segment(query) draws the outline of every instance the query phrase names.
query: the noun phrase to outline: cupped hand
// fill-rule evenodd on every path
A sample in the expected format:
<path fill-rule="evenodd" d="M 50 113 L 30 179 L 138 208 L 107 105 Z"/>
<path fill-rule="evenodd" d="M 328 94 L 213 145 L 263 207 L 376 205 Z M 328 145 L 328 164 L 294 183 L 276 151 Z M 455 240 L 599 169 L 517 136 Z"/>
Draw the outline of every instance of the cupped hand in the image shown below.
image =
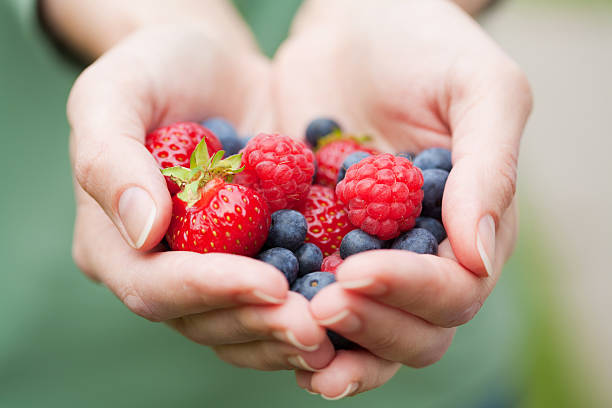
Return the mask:
<path fill-rule="evenodd" d="M 68 113 L 71 129 L 71 155 L 74 173 L 77 208 L 73 252 L 76 263 L 88 276 L 103 283 L 133 312 L 153 321 L 164 321 L 188 338 L 201 344 L 212 346 L 221 358 L 236 365 L 266 370 L 294 368 L 312 370 L 326 366 L 335 354 L 323 328 L 312 318 L 306 299 L 288 291 L 287 279 L 275 268 L 250 258 L 224 254 L 201 254 L 185 252 L 164 252 L 159 242 L 163 239 L 172 211 L 171 199 L 157 164 L 142 143 L 147 132 L 179 120 L 200 120 L 209 116 L 223 115 L 246 130 L 267 129 L 274 121 L 270 107 L 270 64 L 254 50 L 230 46 L 200 27 L 169 26 L 141 31 L 124 40 L 87 69 L 76 82 L 69 98 Z"/>
<path fill-rule="evenodd" d="M 440 244 L 439 257 L 388 250 L 362 254 L 348 259 L 338 270 L 337 283 L 323 290 L 311 301 L 311 312 L 320 323 L 363 346 L 367 351 L 343 351 L 322 371 L 315 373 L 297 372 L 299 386 L 328 397 L 352 395 L 381 385 L 394 375 L 401 364 L 420 368 L 439 360 L 450 345 L 456 327 L 470 320 L 478 311 L 495 285 L 504 264 L 512 252 L 516 238 L 517 222 L 515 199 L 516 170 L 520 139 L 531 109 L 531 93 L 527 80 L 515 63 L 508 58 L 468 15 L 449 1 L 388 0 L 355 4 L 349 0 L 330 3 L 319 0 L 312 0 L 304 5 L 294 24 L 290 37 L 280 50 L 275 61 L 276 89 L 279 110 L 278 121 L 288 134 L 300 134 L 310 119 L 323 115 L 337 118 L 348 131 L 371 133 L 381 149 L 392 151 L 417 151 L 434 146 L 452 149 L 453 168 L 447 182 L 443 202 L 443 222 L 449 238 Z"/>

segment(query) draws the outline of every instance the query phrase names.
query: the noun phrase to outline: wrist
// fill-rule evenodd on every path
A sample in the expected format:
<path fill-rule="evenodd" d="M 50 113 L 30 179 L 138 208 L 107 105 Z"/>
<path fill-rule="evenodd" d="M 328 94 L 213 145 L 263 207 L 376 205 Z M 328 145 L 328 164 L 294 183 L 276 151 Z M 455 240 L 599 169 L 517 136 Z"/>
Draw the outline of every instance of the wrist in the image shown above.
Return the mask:
<path fill-rule="evenodd" d="M 233 48 L 256 50 L 256 44 L 250 31 L 237 12 L 227 0 L 209 0 L 205 1 L 189 0 L 179 0 L 164 2 L 151 2 L 147 0 L 109 0 L 104 2 L 91 0 L 39 0 L 40 14 L 45 26 L 55 38 L 72 51 L 90 60 L 95 59 L 131 33 L 149 27 L 159 25 L 183 25 L 200 29 L 213 37 L 223 37 L 224 43 Z"/>

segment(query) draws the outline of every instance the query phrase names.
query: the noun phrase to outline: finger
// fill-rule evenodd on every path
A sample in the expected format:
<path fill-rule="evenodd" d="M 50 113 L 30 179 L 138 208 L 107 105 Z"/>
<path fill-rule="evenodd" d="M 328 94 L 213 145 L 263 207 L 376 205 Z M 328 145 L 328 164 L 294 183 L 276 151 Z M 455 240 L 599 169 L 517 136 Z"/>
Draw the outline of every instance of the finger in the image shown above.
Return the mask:
<path fill-rule="evenodd" d="M 325 400 L 337 400 L 376 388 L 384 384 L 391 379 L 400 368 L 400 364 L 379 358 L 364 350 L 341 350 L 327 367 L 320 371 L 315 373 L 303 371 L 296 371 L 296 379 L 298 386 L 313 394 L 320 394 Z"/>
<path fill-rule="evenodd" d="M 143 145 L 146 133 L 156 127 L 180 120 L 199 120 L 206 115 L 221 114 L 238 123 L 246 114 L 243 110 L 254 94 L 246 84 L 252 75 L 238 75 L 238 68 L 244 64 L 242 59 L 213 46 L 202 32 L 163 28 L 139 32 L 120 44 L 87 69 L 79 78 L 72 89 L 68 104 L 68 115 L 71 128 L 71 156 L 76 179 L 85 191 L 95 199 L 115 224 L 125 240 L 134 248 L 148 250 L 155 246 L 163 237 L 169 223 L 171 212 L 171 201 L 163 178 L 154 159 Z M 252 64 L 257 75 L 262 71 L 258 60 Z M 175 63 L 182 60 L 189 61 L 188 65 Z M 193 54 L 194 47 L 202 51 Z"/>
<path fill-rule="evenodd" d="M 381 358 L 402 363 L 409 366 L 417 368 L 428 366 L 439 360 L 449 347 L 455 330 L 435 326 L 417 317 L 399 310 L 376 302 L 364 296 L 357 295 L 344 290 L 340 285 L 332 284 L 324 289 L 311 300 L 311 312 L 320 324 L 364 347 L 373 354 Z"/>
<path fill-rule="evenodd" d="M 311 352 L 317 350 L 323 342 L 329 342 L 325 330 L 319 326 L 310 313 L 308 302 L 303 296 L 290 291 L 286 300 L 282 305 L 274 306 L 245 306 L 229 309 L 221 309 L 200 314 L 184 316 L 168 322 L 176 329 L 191 340 L 204 345 L 214 345 L 244 343 L 259 340 L 278 340 L 293 346 L 299 350 Z"/>
<path fill-rule="evenodd" d="M 532 106 L 531 94 L 528 83 L 521 71 L 512 63 L 505 60 L 498 64 L 481 68 L 476 76 L 473 69 L 469 73 L 459 72 L 453 86 L 454 90 L 451 95 L 449 118 L 453 141 L 453 167 L 446 184 L 443 201 L 443 220 L 456 256 L 461 263 L 479 276 L 491 275 L 495 260 L 496 234 L 501 218 L 513 199 L 516 187 L 516 171 L 520 140 Z"/>
<path fill-rule="evenodd" d="M 443 327 L 454 327 L 469 321 L 479 310 L 494 286 L 499 274 L 486 279 L 480 279 L 455 261 L 441 256 L 422 255 L 406 251 L 382 250 L 364 254 L 358 254 L 346 259 L 336 272 L 337 280 L 342 287 L 352 292 L 366 295 L 382 303 L 415 315 L 433 324 Z"/>
<path fill-rule="evenodd" d="M 161 321 L 220 308 L 246 304 L 280 304 L 286 299 L 288 288 L 287 280 L 276 268 L 251 258 L 219 253 L 204 254 L 178 251 L 151 253 L 136 252 L 122 240 L 117 230 L 91 197 L 80 194 L 73 251 L 77 265 L 95 278 L 101 281 L 134 312 L 150 320 Z"/>
<path fill-rule="evenodd" d="M 275 370 L 296 369 L 313 372 L 323 368 L 328 365 L 333 358 L 335 354 L 333 347 L 329 342 L 324 346 L 313 352 L 309 352 L 301 351 L 287 344 L 276 341 L 255 341 L 247 343 L 214 346 L 213 349 L 221 359 L 233 365 L 240 367 L 245 367 L 267 371 Z"/>

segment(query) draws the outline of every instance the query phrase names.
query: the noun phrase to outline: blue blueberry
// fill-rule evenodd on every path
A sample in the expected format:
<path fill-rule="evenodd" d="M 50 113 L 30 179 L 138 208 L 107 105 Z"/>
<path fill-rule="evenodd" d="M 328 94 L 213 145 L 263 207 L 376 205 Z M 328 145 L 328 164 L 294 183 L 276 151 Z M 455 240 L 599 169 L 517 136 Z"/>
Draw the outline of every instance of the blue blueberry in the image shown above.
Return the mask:
<path fill-rule="evenodd" d="M 321 289 L 336 281 L 335 274 L 328 272 L 315 271 L 307 274 L 297 279 L 291 286 L 291 290 L 301 294 L 310 301 Z"/>
<path fill-rule="evenodd" d="M 245 143 L 238 135 L 232 124 L 225 119 L 220 117 L 213 117 L 202 122 L 202 126 L 206 127 L 215 134 L 221 143 L 226 156 L 228 156 L 236 154 L 244 147 Z"/>
<path fill-rule="evenodd" d="M 350 232 L 342 239 L 340 247 L 340 255 L 343 260 L 350 256 L 358 253 L 370 250 L 382 249 L 385 242 L 359 229 L 357 229 Z"/>
<path fill-rule="evenodd" d="M 319 271 L 323 260 L 323 256 L 322 252 L 319 247 L 312 243 L 304 243 L 295 251 L 295 255 L 298 261 L 299 267 L 298 277 L 300 277 L 315 271 Z"/>
<path fill-rule="evenodd" d="M 438 242 L 431 232 L 422 228 L 415 228 L 397 237 L 390 248 L 395 249 L 406 250 L 421 254 L 429 254 L 436 255 L 438 250 Z"/>
<path fill-rule="evenodd" d="M 260 253 L 258 259 L 275 267 L 282 272 L 287 279 L 290 285 L 294 282 L 297 277 L 299 268 L 298 260 L 290 250 L 283 248 L 275 247 L 277 248 L 272 248 Z"/>
<path fill-rule="evenodd" d="M 449 173 L 452 168 L 451 153 L 448 149 L 438 148 L 431 148 L 421 152 L 415 157 L 414 161 L 414 165 L 422 170 L 433 169 L 435 168 L 445 170 Z"/>
<path fill-rule="evenodd" d="M 415 153 L 411 152 L 401 152 L 395 155 L 397 156 L 406 158 L 412 162 L 413 162 L 415 157 Z"/>
<path fill-rule="evenodd" d="M 310 122 L 306 130 L 306 140 L 312 147 L 316 147 L 319 140 L 324 137 L 336 130 L 341 130 L 340 126 L 337 122 L 332 119 L 328 118 L 318 118 Z"/>
<path fill-rule="evenodd" d="M 336 281 L 334 273 L 316 271 L 305 275 L 297 279 L 291 287 L 291 290 L 301 294 L 310 301 L 321 289 Z M 355 344 L 336 333 L 330 330 L 327 330 L 327 334 L 335 349 L 347 349 L 356 348 Z"/>
<path fill-rule="evenodd" d="M 442 223 L 436 219 L 427 217 L 418 217 L 415 224 L 415 228 L 422 228 L 427 230 L 433 234 L 439 244 L 441 242 L 447 237 L 447 234 L 444 227 Z"/>
<path fill-rule="evenodd" d="M 306 220 L 302 214 L 294 210 L 280 210 L 273 213 L 271 217 L 271 225 L 265 246 L 269 248 L 274 247 L 279 247 L 286 248 L 293 251 L 300 247 L 306 238 L 307 230 L 307 224 Z"/>
<path fill-rule="evenodd" d="M 349 154 L 344 160 L 339 170 L 337 181 L 337 183 L 344 179 L 348 168 L 355 164 L 359 163 L 359 162 L 367 157 L 371 156 L 371 154 L 363 151 L 360 151 Z"/>
<path fill-rule="evenodd" d="M 423 187 L 424 195 L 422 203 L 422 210 L 421 215 L 424 216 L 434 218 L 441 220 L 441 209 L 444 190 L 449 173 L 447 171 L 438 169 L 429 169 L 422 172 L 424 181 Z"/>

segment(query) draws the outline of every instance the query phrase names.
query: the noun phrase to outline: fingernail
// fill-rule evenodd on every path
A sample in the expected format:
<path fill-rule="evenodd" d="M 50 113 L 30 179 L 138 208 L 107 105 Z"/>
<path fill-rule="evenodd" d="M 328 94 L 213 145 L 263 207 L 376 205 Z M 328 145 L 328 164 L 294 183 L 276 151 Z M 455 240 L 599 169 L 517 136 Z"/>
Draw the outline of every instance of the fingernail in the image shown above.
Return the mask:
<path fill-rule="evenodd" d="M 319 371 L 313 368 L 305 361 L 303 357 L 299 355 L 294 355 L 296 356 L 291 356 L 288 358 L 288 362 L 293 366 L 299 369 L 308 371 L 313 372 Z"/>
<path fill-rule="evenodd" d="M 305 389 L 305 391 L 312 395 L 319 395 L 319 393 L 314 392 L 308 389 Z"/>
<path fill-rule="evenodd" d="M 477 247 L 482 261 L 485 267 L 486 272 L 488 276 L 492 276 L 493 269 L 492 264 L 494 260 L 495 246 L 495 224 L 492 215 L 487 215 L 482 217 L 478 224 L 477 241 Z"/>
<path fill-rule="evenodd" d="M 320 395 L 325 399 L 331 401 L 335 400 L 339 400 L 353 393 L 358 389 L 359 385 L 359 384 L 355 382 L 348 385 L 344 392 L 339 395 L 334 397 L 330 397 L 323 394 Z"/>
<path fill-rule="evenodd" d="M 322 320 L 318 320 L 318 323 L 323 326 L 334 326 L 334 330 L 340 331 L 345 333 L 349 333 L 358 331 L 362 326 L 361 322 L 357 316 L 356 316 L 348 310 L 343 310 L 337 314 L 327 319 Z"/>
<path fill-rule="evenodd" d="M 118 208 L 119 217 L 127 235 L 128 241 L 131 246 L 138 249 L 142 246 L 148 237 L 156 217 L 157 210 L 154 202 L 148 193 L 140 187 L 131 187 L 124 191 L 119 199 Z"/>
<path fill-rule="evenodd" d="M 284 303 L 285 299 L 280 299 L 267 294 L 263 292 L 258 289 L 256 289 L 250 292 L 238 295 L 238 300 L 245 303 L 254 303 L 258 304 L 262 303 L 267 304 L 280 304 Z"/>
<path fill-rule="evenodd" d="M 345 289 L 352 290 L 357 290 L 361 293 L 372 295 L 381 295 L 387 291 L 387 289 L 385 285 L 379 282 L 375 282 L 374 278 L 366 278 L 366 279 L 346 281 L 339 282 L 340 286 Z"/>
<path fill-rule="evenodd" d="M 319 349 L 320 345 L 318 344 L 310 346 L 307 346 L 298 341 L 294 333 L 289 330 L 283 331 L 273 331 L 272 336 L 281 341 L 289 343 L 300 350 L 308 352 L 313 352 Z"/>

